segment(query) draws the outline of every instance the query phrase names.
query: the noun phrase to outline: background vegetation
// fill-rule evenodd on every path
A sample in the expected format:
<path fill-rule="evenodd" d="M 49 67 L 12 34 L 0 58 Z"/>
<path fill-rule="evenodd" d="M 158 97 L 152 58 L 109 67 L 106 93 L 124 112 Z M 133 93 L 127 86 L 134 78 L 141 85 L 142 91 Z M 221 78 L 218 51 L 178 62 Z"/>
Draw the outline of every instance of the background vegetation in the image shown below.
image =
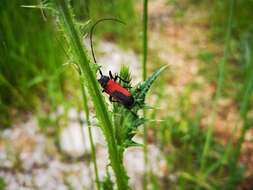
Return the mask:
<path fill-rule="evenodd" d="M 164 171 L 162 176 L 157 175 L 153 168 L 147 166 L 146 177 L 150 180 L 145 180 L 144 188 L 156 189 L 252 189 L 253 182 L 252 162 L 243 162 L 248 155 L 251 160 L 253 155 L 244 153 L 253 150 L 247 147 L 243 148 L 247 134 L 252 136 L 253 70 L 253 12 L 253 0 L 219 0 L 215 1 L 207 0 L 165 0 L 160 2 L 164 8 L 156 7 L 160 0 L 149 1 L 150 9 L 148 27 L 149 38 L 147 57 L 147 66 L 148 76 L 162 65 L 169 64 L 169 68 L 161 76 L 147 99 L 148 104 L 155 109 L 147 109 L 145 116 L 145 126 L 147 130 L 147 143 L 156 145 L 165 159 Z M 0 4 L 0 120 L 1 131 L 20 121 L 24 121 L 32 115 L 38 118 L 42 133 L 55 136 L 56 141 L 61 124 L 67 122 L 65 117 L 52 119 L 51 114 L 55 112 L 59 105 L 63 105 L 65 111 L 74 106 L 79 110 L 83 109 L 81 104 L 83 97 L 80 90 L 80 78 L 76 71 L 67 66 L 70 61 L 82 60 L 75 56 L 75 48 L 71 47 L 70 33 L 64 31 L 64 27 L 58 27 L 58 18 L 50 11 L 43 9 L 25 8 L 21 5 L 38 5 L 38 1 L 31 0 L 27 1 L 2 0 Z M 143 29 L 142 10 L 142 1 L 127 0 L 71 0 L 70 4 L 75 16 L 75 25 L 82 38 L 88 34 L 91 23 L 101 18 L 110 17 L 119 18 L 128 24 L 124 27 L 116 24 L 106 23 L 100 25 L 95 34 L 96 41 L 109 41 L 117 44 L 125 50 L 131 49 L 142 58 Z M 191 53 L 184 53 L 186 57 L 183 67 L 187 68 L 192 61 L 198 62 L 198 73 L 205 82 L 199 83 L 197 77 L 185 84 L 180 85 L 183 89 L 176 94 L 170 90 L 173 85 L 177 85 L 175 77 L 179 76 L 171 65 L 173 55 L 167 57 L 167 62 L 159 56 L 168 46 L 161 42 L 172 35 L 177 38 L 185 26 L 201 28 L 205 40 L 199 39 L 192 39 L 194 45 L 205 44 L 199 48 L 191 47 Z M 115 119 L 122 113 L 127 114 L 114 104 L 114 121 L 113 126 L 120 125 L 125 122 L 132 126 L 136 121 L 131 118 L 124 121 Z M 123 154 L 119 149 L 120 161 L 118 168 L 125 179 L 122 183 L 127 183 L 126 175 L 121 167 Z M 201 96 L 196 96 L 198 92 L 210 91 L 206 100 L 202 101 Z M 106 182 L 101 180 L 100 188 L 110 185 L 109 175 Z M 230 119 L 226 114 L 232 110 L 235 112 L 235 118 Z M 167 32 L 167 28 L 174 26 L 171 22 L 175 23 L 176 28 L 174 32 Z M 116 140 L 117 146 L 122 145 L 122 138 L 117 136 Z M 4 179 L 0 178 L 0 189 L 4 189 L 5 184 Z M 87 111 L 92 113 L 98 109 L 95 104 Z M 89 84 L 83 88 L 91 94 Z M 189 41 L 181 41 L 187 49 Z M 184 52 L 176 44 L 174 48 L 180 52 Z M 101 121 L 102 126 L 110 125 L 103 122 L 103 117 Z M 193 97 L 201 99 L 197 104 Z M 85 50 L 89 64 L 89 53 L 86 52 L 87 46 Z M 158 34 L 158 40 L 151 39 Z M 160 48 L 159 44 L 163 44 L 165 48 Z M 103 133 L 109 133 L 103 127 Z M 50 122 L 51 129 L 46 128 Z M 115 162 L 116 158 L 112 158 L 111 162 Z M 49 134 L 50 129 L 55 132 Z"/>

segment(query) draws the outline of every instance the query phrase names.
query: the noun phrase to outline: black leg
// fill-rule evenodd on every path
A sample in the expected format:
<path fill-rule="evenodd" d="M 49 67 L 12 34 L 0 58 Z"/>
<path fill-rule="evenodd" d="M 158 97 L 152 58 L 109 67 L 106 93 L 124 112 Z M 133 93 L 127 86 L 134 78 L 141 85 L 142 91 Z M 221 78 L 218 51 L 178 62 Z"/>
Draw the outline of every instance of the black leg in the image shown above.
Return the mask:
<path fill-rule="evenodd" d="M 116 82 L 118 78 L 118 76 L 117 74 L 114 78 L 115 83 Z"/>
<path fill-rule="evenodd" d="M 103 89 L 102 92 L 103 93 L 106 91 Z"/>
<path fill-rule="evenodd" d="M 127 81 L 121 78 L 120 76 L 116 75 L 115 78 L 116 81 L 118 78 L 122 81 L 128 84 L 129 83 L 131 82 L 129 81 Z"/>
<path fill-rule="evenodd" d="M 117 77 L 114 78 L 111 71 L 109 71 L 109 73 L 110 79 L 114 79 L 112 80 L 116 81 L 115 78 Z"/>
<path fill-rule="evenodd" d="M 119 76 L 116 74 L 116 75 L 114 78 L 111 71 L 109 71 L 109 75 L 111 80 L 112 78 L 115 82 L 119 77 L 120 80 L 126 83 L 130 83 L 130 81 L 127 81 L 123 79 Z"/>

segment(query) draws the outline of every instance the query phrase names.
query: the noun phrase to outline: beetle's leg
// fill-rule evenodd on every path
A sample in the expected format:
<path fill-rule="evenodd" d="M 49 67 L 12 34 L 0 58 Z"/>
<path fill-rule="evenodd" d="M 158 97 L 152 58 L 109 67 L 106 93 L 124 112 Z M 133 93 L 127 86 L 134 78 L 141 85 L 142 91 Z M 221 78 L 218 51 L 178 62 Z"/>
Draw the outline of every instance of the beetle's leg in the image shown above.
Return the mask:
<path fill-rule="evenodd" d="M 118 78 L 122 81 L 128 84 L 130 83 L 130 81 L 125 80 L 120 77 L 121 76 L 116 75 L 115 78 L 117 79 Z"/>
<path fill-rule="evenodd" d="M 117 74 L 114 78 L 115 83 L 116 82 L 118 78 L 118 76 Z"/>
<path fill-rule="evenodd" d="M 111 79 L 112 79 L 116 82 L 119 76 L 116 74 L 114 78 L 112 74 L 110 70 L 109 72 L 109 75 Z"/>
<path fill-rule="evenodd" d="M 120 76 L 116 75 L 115 78 L 115 82 L 119 77 L 120 81 L 122 81 L 128 85 L 129 86 L 125 86 L 123 87 L 128 89 L 128 90 L 132 88 L 129 84 L 130 82 L 131 81 L 127 81 L 121 78 Z"/>
<path fill-rule="evenodd" d="M 103 89 L 102 92 L 103 93 L 106 91 Z"/>
<path fill-rule="evenodd" d="M 112 78 L 115 82 L 119 77 L 120 80 L 126 83 L 130 83 L 130 81 L 125 80 L 121 78 L 121 77 L 116 74 L 114 78 L 111 71 L 109 71 L 109 74 L 111 80 Z"/>
<path fill-rule="evenodd" d="M 109 98 L 110 103 L 111 102 L 120 102 L 118 101 L 113 100 L 113 97 L 111 95 Z"/>
<path fill-rule="evenodd" d="M 117 80 L 115 79 L 116 77 L 113 77 L 112 72 L 110 70 L 109 73 L 110 79 L 113 79 L 115 81 Z"/>

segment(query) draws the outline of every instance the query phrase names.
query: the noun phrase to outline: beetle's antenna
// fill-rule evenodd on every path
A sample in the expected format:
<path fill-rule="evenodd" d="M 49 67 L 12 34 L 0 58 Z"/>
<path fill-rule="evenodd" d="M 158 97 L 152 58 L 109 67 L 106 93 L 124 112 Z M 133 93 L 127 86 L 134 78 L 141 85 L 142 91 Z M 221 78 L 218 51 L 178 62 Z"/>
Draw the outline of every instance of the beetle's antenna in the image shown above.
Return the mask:
<path fill-rule="evenodd" d="M 113 21 L 118 22 L 122 24 L 126 24 L 124 22 L 118 19 L 114 18 L 106 18 L 98 20 L 93 24 L 93 26 L 91 27 L 90 34 L 90 43 L 92 55 L 94 62 L 97 63 L 95 56 L 93 45 L 93 33 L 95 28 L 97 24 L 103 21 Z M 101 70 L 99 67 L 99 72 L 101 76 L 103 75 Z"/>

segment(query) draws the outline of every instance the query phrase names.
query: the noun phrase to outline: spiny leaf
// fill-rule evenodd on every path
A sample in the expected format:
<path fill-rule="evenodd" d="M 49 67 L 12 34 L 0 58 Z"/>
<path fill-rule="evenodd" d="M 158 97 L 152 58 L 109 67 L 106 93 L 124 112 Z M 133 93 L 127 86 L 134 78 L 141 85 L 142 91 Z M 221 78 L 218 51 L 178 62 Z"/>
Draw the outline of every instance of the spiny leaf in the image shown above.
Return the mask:
<path fill-rule="evenodd" d="M 127 135 L 128 139 L 132 139 L 137 132 L 137 128 L 141 125 L 144 124 L 145 119 L 143 118 L 139 118 L 135 119 L 135 120 L 130 128 L 128 128 L 128 133 L 127 131 L 128 137 Z"/>
<path fill-rule="evenodd" d="M 88 20 L 84 22 L 80 22 L 80 21 L 75 23 L 78 30 L 79 32 L 80 30 L 81 36 L 86 36 L 88 33 L 89 32 L 88 29 L 89 24 L 91 23 L 90 20 Z"/>
<path fill-rule="evenodd" d="M 26 8 L 35 9 L 48 10 L 54 13 L 56 13 L 56 11 L 53 5 L 50 1 L 43 1 L 38 4 L 30 5 L 21 5 L 21 7 Z"/>
<path fill-rule="evenodd" d="M 164 66 L 154 72 L 149 78 L 137 87 L 133 93 L 136 100 L 139 104 L 143 106 L 145 101 L 145 97 L 148 91 L 153 83 L 157 78 L 159 75 L 167 66 Z"/>
<path fill-rule="evenodd" d="M 131 147 L 140 147 L 143 145 L 141 144 L 140 144 L 131 140 L 130 141 L 126 141 L 124 145 L 124 147 L 128 148 Z"/>

